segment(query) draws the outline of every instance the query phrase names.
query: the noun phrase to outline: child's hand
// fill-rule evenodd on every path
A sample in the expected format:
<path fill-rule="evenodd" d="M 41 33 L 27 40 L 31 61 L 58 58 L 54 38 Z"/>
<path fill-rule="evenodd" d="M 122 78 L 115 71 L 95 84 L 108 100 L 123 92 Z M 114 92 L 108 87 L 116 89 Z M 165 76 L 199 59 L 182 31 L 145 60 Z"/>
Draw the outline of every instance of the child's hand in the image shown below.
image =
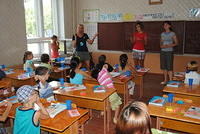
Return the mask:
<path fill-rule="evenodd" d="M 8 101 L 6 101 L 7 107 L 12 107 L 12 103 Z"/>
<path fill-rule="evenodd" d="M 106 64 L 104 64 L 103 67 L 107 69 L 108 69 L 108 65 Z"/>

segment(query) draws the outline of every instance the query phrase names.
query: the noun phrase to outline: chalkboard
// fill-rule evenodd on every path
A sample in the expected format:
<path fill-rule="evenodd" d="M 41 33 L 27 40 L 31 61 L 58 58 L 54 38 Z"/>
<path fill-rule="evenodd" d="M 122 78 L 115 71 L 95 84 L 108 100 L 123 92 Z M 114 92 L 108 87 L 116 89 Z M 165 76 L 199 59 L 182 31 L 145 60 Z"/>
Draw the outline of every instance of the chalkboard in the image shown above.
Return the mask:
<path fill-rule="evenodd" d="M 99 35 L 98 40 L 98 49 L 103 50 L 108 50 L 127 51 L 131 51 L 133 46 L 130 41 L 130 38 L 135 30 L 135 26 L 136 22 L 112 22 L 108 23 L 98 23 L 98 31 Z M 174 52 L 178 54 L 188 53 L 195 54 L 200 54 L 200 21 L 172 21 L 172 27 L 174 32 L 175 32 L 178 39 L 178 44 L 179 45 L 174 48 Z M 163 31 L 163 21 L 145 21 L 147 22 L 143 22 L 144 28 L 144 30 L 147 34 L 147 42 L 146 51 L 149 52 L 160 52 L 160 36 Z"/>
<path fill-rule="evenodd" d="M 187 21 L 185 25 L 186 26 L 185 29 L 186 29 L 185 36 L 185 48 L 184 53 L 200 54 L 200 21 Z"/>
<path fill-rule="evenodd" d="M 103 50 L 115 50 L 120 51 L 124 49 L 124 32 L 123 23 L 99 23 L 98 26 L 98 49 Z"/>

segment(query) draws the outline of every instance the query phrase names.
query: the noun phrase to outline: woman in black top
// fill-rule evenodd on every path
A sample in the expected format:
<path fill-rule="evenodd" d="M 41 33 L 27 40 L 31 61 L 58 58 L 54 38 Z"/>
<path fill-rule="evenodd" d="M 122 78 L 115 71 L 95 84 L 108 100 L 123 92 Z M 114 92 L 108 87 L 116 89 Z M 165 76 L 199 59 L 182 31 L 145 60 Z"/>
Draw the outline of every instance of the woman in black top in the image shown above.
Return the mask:
<path fill-rule="evenodd" d="M 80 60 L 83 64 L 84 62 L 89 70 L 89 67 L 90 57 L 89 52 L 87 47 L 87 43 L 91 45 L 92 45 L 94 41 L 97 36 L 97 35 L 96 33 L 92 39 L 91 41 L 86 33 L 84 33 L 84 25 L 80 24 L 77 27 L 77 31 L 75 35 L 73 35 L 72 42 L 73 47 L 76 49 L 76 55 L 80 57 Z"/>

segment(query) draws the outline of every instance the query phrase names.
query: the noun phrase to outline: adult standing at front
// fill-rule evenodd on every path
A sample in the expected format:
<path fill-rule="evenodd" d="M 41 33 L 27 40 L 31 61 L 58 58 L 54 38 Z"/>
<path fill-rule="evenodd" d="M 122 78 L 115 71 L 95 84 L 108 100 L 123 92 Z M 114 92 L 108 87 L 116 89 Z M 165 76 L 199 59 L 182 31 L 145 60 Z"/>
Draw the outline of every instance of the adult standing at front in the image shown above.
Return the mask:
<path fill-rule="evenodd" d="M 147 43 L 147 34 L 143 31 L 144 29 L 144 27 L 142 23 L 141 22 L 137 22 L 135 26 L 136 31 L 133 34 L 131 38 L 131 43 L 132 41 L 133 47 L 132 49 L 133 53 L 134 64 L 136 68 L 137 70 L 138 68 L 139 67 L 143 68 L 144 67 L 145 51 L 145 47 Z"/>
<path fill-rule="evenodd" d="M 83 24 L 79 24 L 77 27 L 77 30 L 75 35 L 73 35 L 72 42 L 73 47 L 76 49 L 75 52 L 76 50 L 75 54 L 79 57 L 80 57 L 81 64 L 82 63 L 86 64 L 86 66 L 89 70 L 90 62 L 90 58 L 91 58 L 87 47 L 87 43 L 91 45 L 92 45 L 94 41 L 97 36 L 97 35 L 96 33 L 92 39 L 91 41 L 86 33 L 84 33 L 84 26 Z"/>
<path fill-rule="evenodd" d="M 176 35 L 173 31 L 172 28 L 171 22 L 169 21 L 165 21 L 163 24 L 164 32 L 161 33 L 161 39 L 160 46 L 161 50 L 160 57 L 160 66 L 163 71 L 164 75 L 164 81 L 160 83 L 162 84 L 166 84 L 168 80 L 168 76 L 169 74 L 169 79 L 171 82 L 173 75 L 173 61 L 174 57 L 173 52 L 173 47 L 177 46 L 178 43 Z"/>

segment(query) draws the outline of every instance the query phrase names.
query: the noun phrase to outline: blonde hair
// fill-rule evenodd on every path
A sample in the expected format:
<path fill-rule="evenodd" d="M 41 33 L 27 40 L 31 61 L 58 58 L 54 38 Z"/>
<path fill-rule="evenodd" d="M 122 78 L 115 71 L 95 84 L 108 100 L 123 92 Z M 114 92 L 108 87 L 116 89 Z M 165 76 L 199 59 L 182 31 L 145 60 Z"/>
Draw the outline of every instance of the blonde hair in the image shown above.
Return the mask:
<path fill-rule="evenodd" d="M 152 134 L 151 129 L 151 123 L 150 116 L 148 112 L 148 109 L 146 104 L 142 102 L 137 101 L 128 105 L 123 109 L 117 122 L 116 130 L 116 134 L 137 134 L 135 133 L 144 134 Z"/>

